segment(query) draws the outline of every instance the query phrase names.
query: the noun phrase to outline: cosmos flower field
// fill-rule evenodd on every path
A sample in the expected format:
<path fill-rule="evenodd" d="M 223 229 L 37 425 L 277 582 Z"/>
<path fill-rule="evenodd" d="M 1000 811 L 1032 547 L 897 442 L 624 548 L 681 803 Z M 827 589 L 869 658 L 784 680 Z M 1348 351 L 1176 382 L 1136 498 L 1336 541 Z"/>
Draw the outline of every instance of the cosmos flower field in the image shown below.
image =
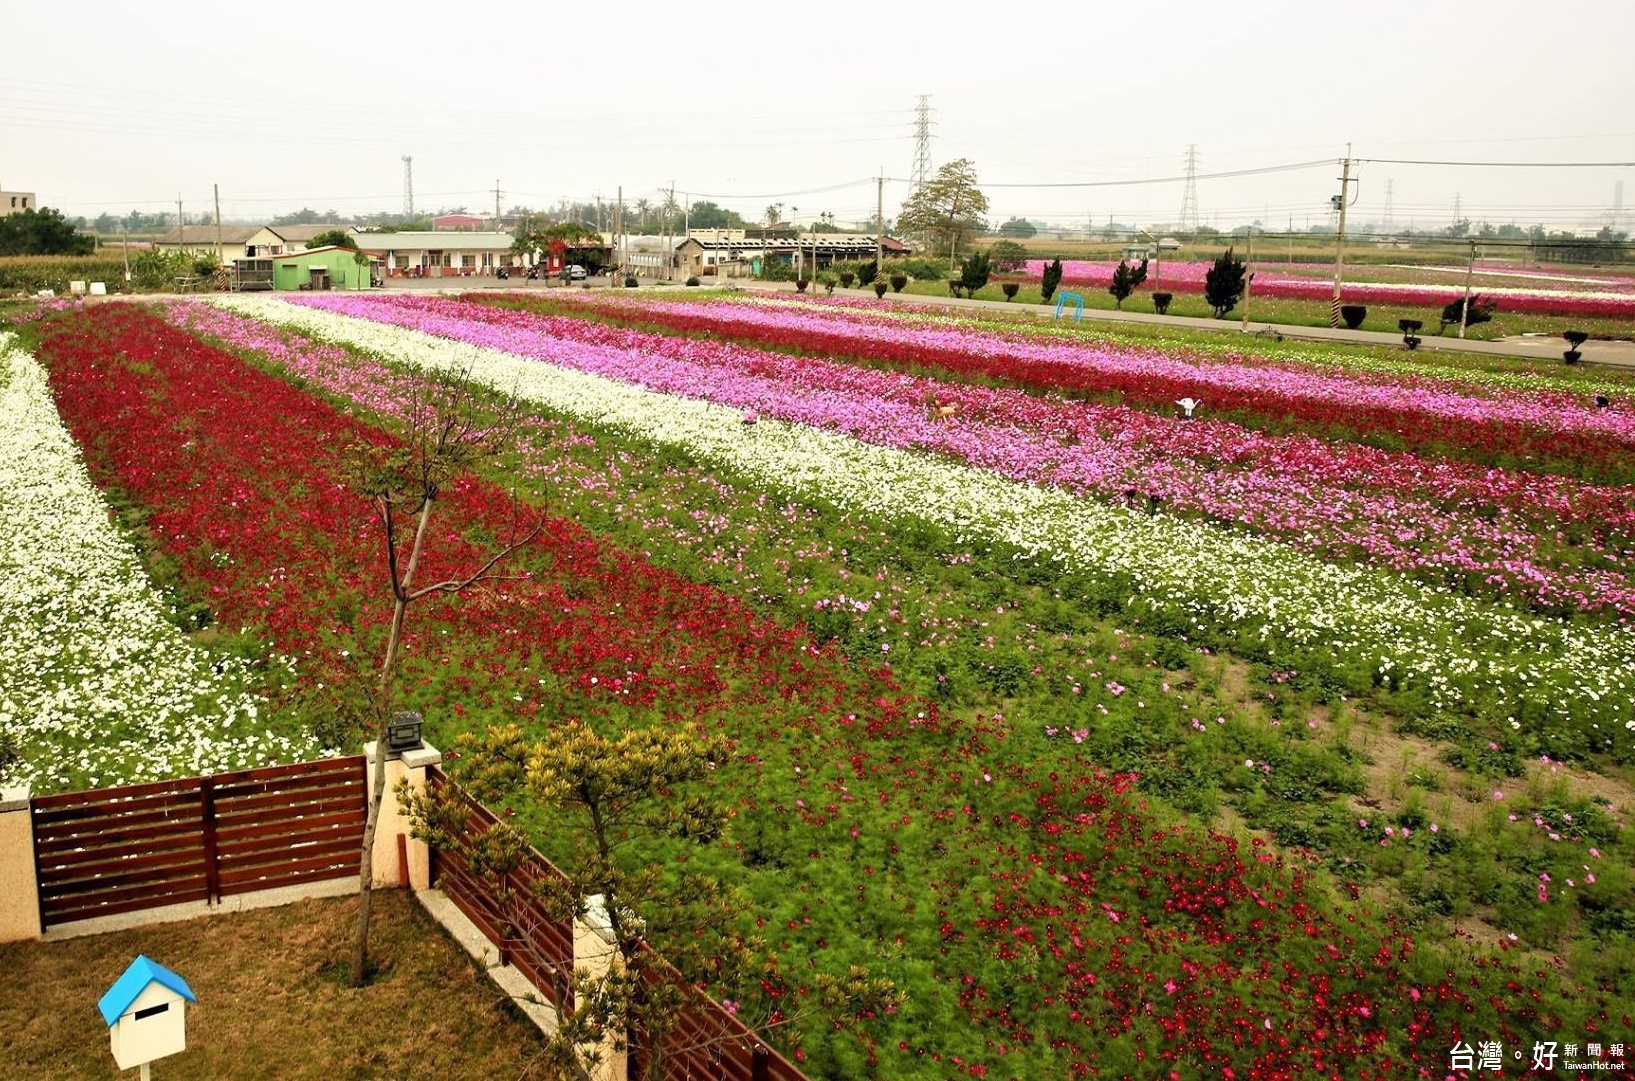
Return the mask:
<path fill-rule="evenodd" d="M 843 302 L 337 295 L 65 308 L 0 343 L 6 400 L 8 467 L 48 479 L 0 518 L 8 585 L 36 566 L 84 566 L 2 591 L 30 628 L 27 665 L 51 677 L 5 683 L 0 722 L 35 787 L 80 787 L 310 754 L 349 737 L 335 720 L 385 618 L 372 509 L 347 488 L 346 447 L 394 441 L 414 372 L 460 371 L 520 410 L 521 442 L 499 466 L 455 483 L 428 547 L 428 574 L 464 565 L 515 524 L 518 497 L 547 516 L 508 580 L 416 611 L 403 684 L 441 743 L 491 723 L 682 724 L 726 733 L 738 752 L 719 780 L 736 811 L 726 842 L 693 861 L 749 898 L 744 933 L 766 940 L 767 969 L 751 986 L 717 987 L 815 1077 L 1443 1077 L 1453 1043 L 1630 1036 L 1633 889 L 1621 788 L 1635 759 L 1635 582 L 1631 581 L 1635 412 L 1616 377 L 1503 379 L 1329 355 L 1289 359 L 1140 348 Z M 815 970 L 839 974 L 854 964 L 897 981 L 905 1006 L 855 1033 L 834 1034 L 800 1006 Z M 1374 722 L 1445 749 L 1440 780 L 1388 794 L 1357 730 Z M 163 755 L 91 753 L 95 731 L 112 727 Z M 122 689 L 99 674 L 128 654 L 156 674 Z M 116 623 L 86 593 L 130 609 Z M 1173 402 L 1205 401 L 1190 421 Z"/>

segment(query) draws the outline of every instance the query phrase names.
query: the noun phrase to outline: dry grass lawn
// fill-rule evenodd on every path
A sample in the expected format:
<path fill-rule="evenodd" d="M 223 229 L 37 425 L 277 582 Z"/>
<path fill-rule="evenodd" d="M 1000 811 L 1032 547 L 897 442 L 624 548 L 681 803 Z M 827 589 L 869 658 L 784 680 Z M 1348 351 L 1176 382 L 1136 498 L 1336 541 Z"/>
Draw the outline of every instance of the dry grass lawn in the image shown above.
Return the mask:
<path fill-rule="evenodd" d="M 376 894 L 371 951 L 381 969 L 371 985 L 358 991 L 347 986 L 346 970 L 356 899 L 308 901 L 287 907 L 224 915 L 58 942 L 0 945 L 0 1074 L 9 1081 L 135 1077 L 116 1070 L 96 1001 L 140 952 L 186 978 L 200 1001 L 188 1009 L 188 1050 L 153 1064 L 155 1081 L 268 1078 L 280 1081 L 359 1079 L 502 1079 L 523 1076 L 540 1042 L 538 1031 L 510 1007 L 479 967 L 403 892 L 386 889 Z"/>

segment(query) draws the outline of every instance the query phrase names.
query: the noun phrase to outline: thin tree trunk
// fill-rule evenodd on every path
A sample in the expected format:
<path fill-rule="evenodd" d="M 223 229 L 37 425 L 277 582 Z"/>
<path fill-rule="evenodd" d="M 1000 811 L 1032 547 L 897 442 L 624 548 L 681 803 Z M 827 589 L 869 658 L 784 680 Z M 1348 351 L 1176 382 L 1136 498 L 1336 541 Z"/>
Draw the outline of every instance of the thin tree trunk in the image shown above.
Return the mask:
<path fill-rule="evenodd" d="M 426 499 L 420 510 L 409 561 L 401 579 L 393 581 L 395 603 L 388 641 L 381 667 L 377 690 L 377 718 L 375 738 L 375 759 L 372 772 L 366 821 L 360 853 L 359 913 L 351 966 L 351 982 L 354 987 L 364 986 L 368 967 L 368 939 L 371 911 L 373 866 L 372 854 L 385 787 L 387 728 L 391 714 L 390 689 L 409 600 L 409 595 L 434 500 Z M 396 541 L 389 526 L 387 532 L 388 547 Z"/>

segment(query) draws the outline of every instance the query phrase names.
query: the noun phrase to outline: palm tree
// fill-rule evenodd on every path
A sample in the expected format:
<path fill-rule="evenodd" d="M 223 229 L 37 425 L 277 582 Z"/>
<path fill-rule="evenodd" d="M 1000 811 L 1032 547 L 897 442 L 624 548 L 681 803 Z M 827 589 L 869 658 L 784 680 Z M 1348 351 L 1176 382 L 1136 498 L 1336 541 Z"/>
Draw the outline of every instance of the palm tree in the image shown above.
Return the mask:
<path fill-rule="evenodd" d="M 776 203 L 768 206 L 765 212 L 767 224 L 770 226 L 776 224 L 780 221 L 784 204 L 780 203 Z"/>
<path fill-rule="evenodd" d="M 647 224 L 649 212 L 652 208 L 651 204 L 647 198 L 641 198 L 634 201 L 633 208 L 637 213 L 639 217 L 639 227 L 644 228 Z"/>

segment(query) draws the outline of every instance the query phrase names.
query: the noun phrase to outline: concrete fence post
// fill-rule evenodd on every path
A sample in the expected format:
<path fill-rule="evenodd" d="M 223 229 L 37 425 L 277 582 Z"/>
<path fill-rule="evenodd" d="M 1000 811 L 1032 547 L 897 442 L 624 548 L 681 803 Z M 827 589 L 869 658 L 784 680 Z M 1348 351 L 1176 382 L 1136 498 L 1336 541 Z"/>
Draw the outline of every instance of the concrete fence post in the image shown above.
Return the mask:
<path fill-rule="evenodd" d="M 602 894 L 587 897 L 587 911 L 583 917 L 574 919 L 573 927 L 574 969 L 593 980 L 601 978 L 617 968 L 620 962 L 615 937 Z M 627 1075 L 627 1054 L 613 1051 L 611 1036 L 603 1041 L 601 1062 L 590 1075 L 590 1081 L 622 1081 Z"/>
<path fill-rule="evenodd" d="M 412 824 L 401 807 L 395 793 L 398 782 L 406 777 L 414 790 L 424 792 L 428 768 L 441 763 L 442 753 L 427 743 L 420 748 L 399 752 L 387 752 L 386 781 L 372 852 L 373 885 L 377 887 L 394 887 L 400 884 L 405 858 L 408 884 L 413 890 L 424 890 L 430 887 L 430 854 L 428 845 L 412 836 Z M 364 791 L 366 800 L 370 789 L 377 750 L 376 743 L 372 741 L 365 745 Z"/>
<path fill-rule="evenodd" d="M 0 943 L 40 939 L 42 933 L 30 797 L 30 789 L 23 788 L 0 788 Z"/>

